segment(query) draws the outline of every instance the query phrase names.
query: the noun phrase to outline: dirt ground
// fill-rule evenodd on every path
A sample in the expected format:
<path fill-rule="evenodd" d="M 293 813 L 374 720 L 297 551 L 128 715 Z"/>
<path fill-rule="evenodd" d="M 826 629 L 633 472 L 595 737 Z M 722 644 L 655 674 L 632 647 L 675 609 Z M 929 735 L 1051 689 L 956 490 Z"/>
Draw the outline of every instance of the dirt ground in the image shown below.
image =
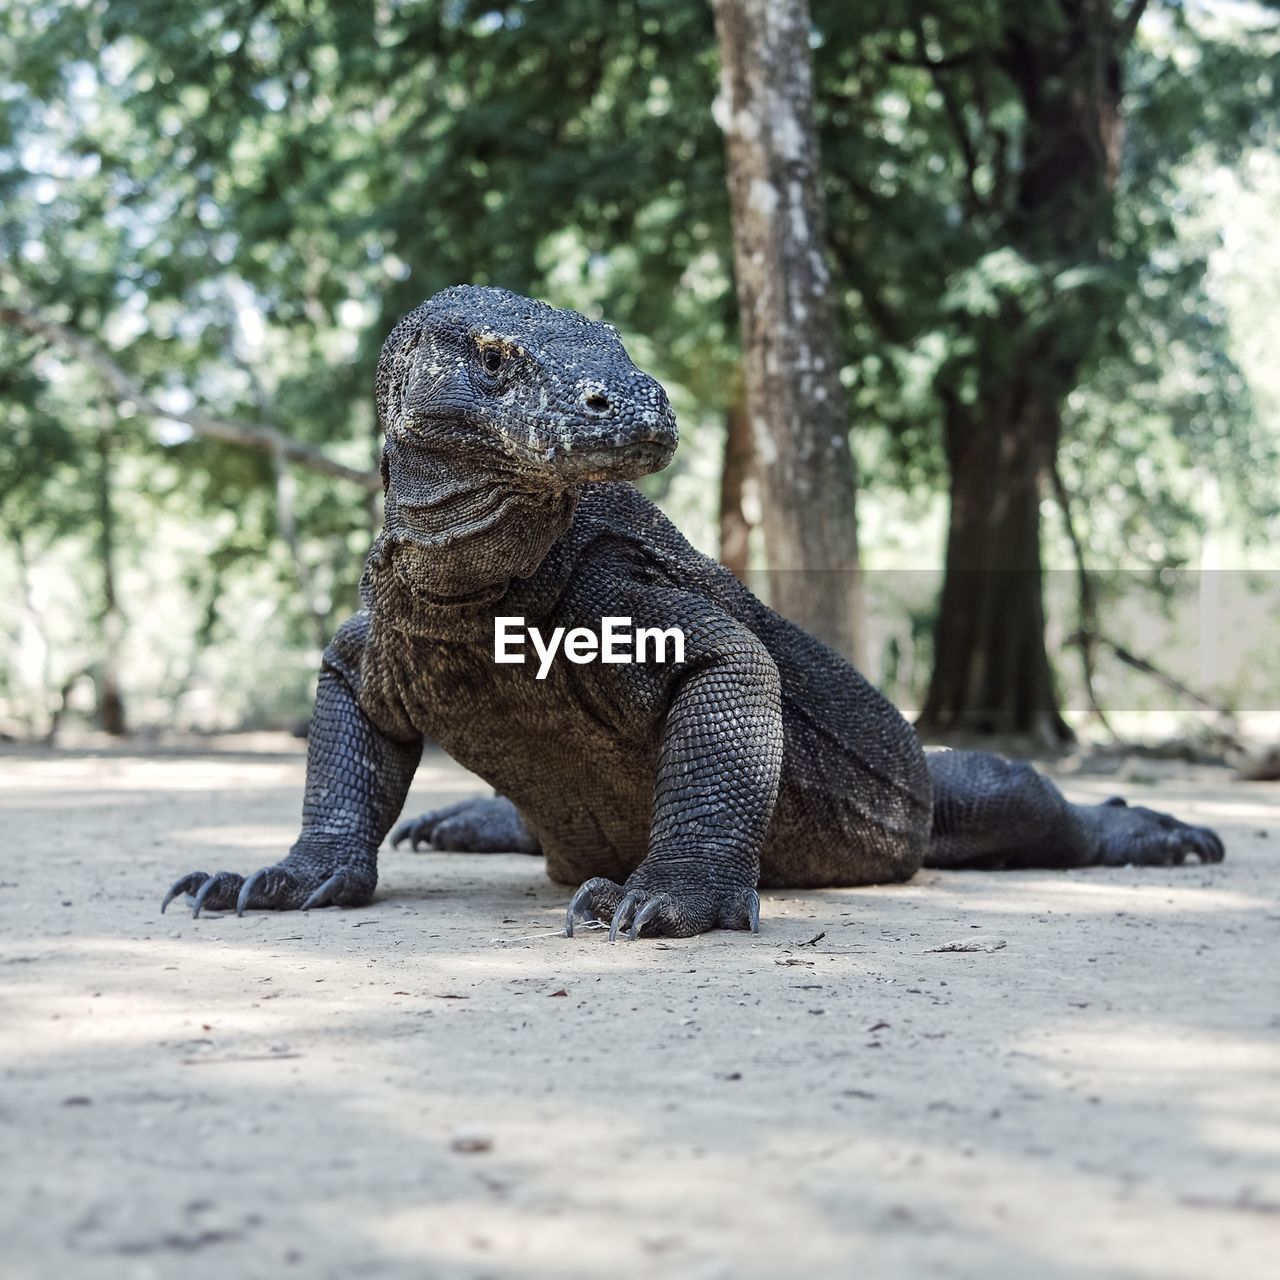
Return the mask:
<path fill-rule="evenodd" d="M 1236 783 L 1224 773 L 1130 764 L 1123 779 L 1080 774 L 1065 781 L 1076 799 L 1124 793 L 1220 828 L 1229 854 L 1221 866 L 1063 873 L 923 873 L 905 887 L 764 895 L 762 933 L 611 944 L 599 933 L 557 937 L 567 896 L 531 857 L 384 853 L 378 899 L 365 909 L 200 918 L 158 904 L 170 880 L 192 868 L 249 870 L 278 857 L 293 839 L 302 783 L 302 757 L 292 747 L 273 753 L 5 753 L 0 760 L 0 1274 L 7 1276 L 642 1276 L 1264 1277 L 1280 1257 L 1280 785 Z M 478 785 L 444 757 L 426 759 L 409 810 L 462 798 Z"/>

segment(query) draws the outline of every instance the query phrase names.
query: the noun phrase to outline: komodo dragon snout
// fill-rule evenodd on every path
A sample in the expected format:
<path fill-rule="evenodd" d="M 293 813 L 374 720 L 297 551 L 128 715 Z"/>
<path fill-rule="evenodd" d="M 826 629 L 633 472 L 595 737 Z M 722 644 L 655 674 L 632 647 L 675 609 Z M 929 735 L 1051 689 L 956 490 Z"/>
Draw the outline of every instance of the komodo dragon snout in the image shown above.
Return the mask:
<path fill-rule="evenodd" d="M 613 326 L 498 289 L 465 285 L 441 291 L 408 315 L 393 331 L 382 350 L 377 379 L 378 410 L 389 445 L 413 449 L 447 448 L 452 458 L 464 452 L 528 485 L 559 487 L 594 480 L 630 480 L 661 469 L 670 461 L 679 440 L 675 417 L 662 386 L 634 365 Z"/>

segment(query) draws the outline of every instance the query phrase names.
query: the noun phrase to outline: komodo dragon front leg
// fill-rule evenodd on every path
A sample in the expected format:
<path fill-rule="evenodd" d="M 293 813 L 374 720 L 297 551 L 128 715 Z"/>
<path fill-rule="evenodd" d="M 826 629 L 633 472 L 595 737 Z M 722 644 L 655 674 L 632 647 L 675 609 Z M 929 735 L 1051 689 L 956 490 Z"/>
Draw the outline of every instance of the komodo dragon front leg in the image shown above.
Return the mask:
<path fill-rule="evenodd" d="M 595 669 L 629 673 L 629 684 L 617 680 L 608 686 L 616 706 L 623 698 L 649 702 L 661 723 L 647 856 L 622 885 L 598 876 L 585 882 L 573 896 L 566 913 L 566 934 L 572 936 L 576 919 L 609 919 L 611 939 L 626 929 L 633 940 L 642 933 L 687 936 L 718 928 L 759 930 L 760 852 L 777 797 L 784 753 L 780 677 L 773 659 L 755 635 L 707 600 L 677 591 L 658 590 L 646 594 L 629 609 L 639 621 L 652 617 L 685 633 L 685 663 L 672 667 L 633 666 Z"/>
<path fill-rule="evenodd" d="M 245 877 L 229 871 L 189 873 L 175 881 L 163 899 L 162 912 L 178 894 L 188 894 L 197 917 L 202 910 L 307 909 L 329 905 L 360 905 L 370 900 L 377 883 L 377 849 L 400 811 L 421 756 L 422 738 L 399 741 L 378 730 L 358 700 L 360 650 L 367 620 L 360 614 L 342 627 L 324 656 L 309 736 L 301 834 L 284 860 Z"/>

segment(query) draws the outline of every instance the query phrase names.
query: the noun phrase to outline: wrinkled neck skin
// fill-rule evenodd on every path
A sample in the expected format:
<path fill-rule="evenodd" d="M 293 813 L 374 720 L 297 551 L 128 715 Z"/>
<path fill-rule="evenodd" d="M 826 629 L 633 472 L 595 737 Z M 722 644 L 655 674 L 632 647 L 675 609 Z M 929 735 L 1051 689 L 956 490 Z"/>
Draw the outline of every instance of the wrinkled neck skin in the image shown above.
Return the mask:
<path fill-rule="evenodd" d="M 447 629 L 452 614 L 461 617 L 500 599 L 515 580 L 529 578 L 571 523 L 577 499 L 574 489 L 536 483 L 507 458 L 476 450 L 459 451 L 455 440 L 437 449 L 393 432 L 384 448 L 385 518 L 362 581 L 362 595 L 381 612 L 402 612 L 429 630 Z"/>

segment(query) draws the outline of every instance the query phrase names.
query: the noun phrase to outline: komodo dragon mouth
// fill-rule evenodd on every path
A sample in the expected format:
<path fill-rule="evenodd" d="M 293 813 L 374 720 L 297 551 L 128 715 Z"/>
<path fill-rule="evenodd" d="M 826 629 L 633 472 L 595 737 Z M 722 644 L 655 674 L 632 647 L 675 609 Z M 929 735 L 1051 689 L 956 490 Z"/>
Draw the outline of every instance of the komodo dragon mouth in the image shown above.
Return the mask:
<path fill-rule="evenodd" d="M 607 447 L 594 447 L 583 450 L 556 451 L 550 460 L 561 477 L 571 483 L 598 481 L 629 481 L 660 471 L 670 463 L 676 448 L 675 439 L 646 441 L 630 441 Z"/>

